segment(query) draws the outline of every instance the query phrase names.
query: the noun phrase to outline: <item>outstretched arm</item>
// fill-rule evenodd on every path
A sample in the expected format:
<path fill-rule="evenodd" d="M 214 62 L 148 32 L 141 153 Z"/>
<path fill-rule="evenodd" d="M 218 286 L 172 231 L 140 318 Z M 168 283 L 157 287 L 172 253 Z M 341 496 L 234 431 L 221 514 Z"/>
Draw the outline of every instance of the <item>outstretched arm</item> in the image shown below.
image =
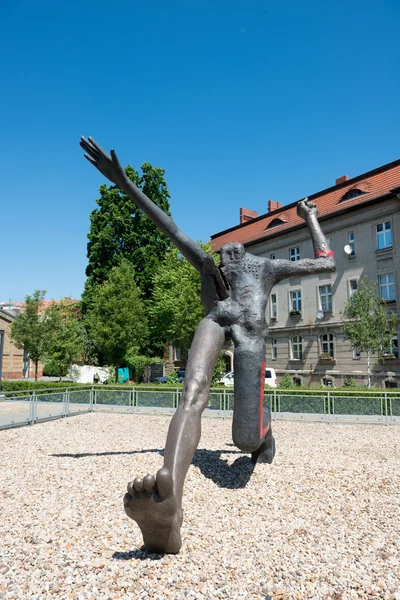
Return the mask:
<path fill-rule="evenodd" d="M 85 152 L 85 158 L 92 164 L 107 178 L 125 192 L 128 196 L 154 223 L 173 243 L 191 264 L 201 273 L 204 259 L 207 255 L 200 246 L 179 229 L 172 219 L 167 215 L 138 188 L 130 181 L 120 163 L 114 150 L 111 150 L 111 156 L 106 153 L 91 137 L 87 139 L 82 136 L 80 143 Z"/>
<path fill-rule="evenodd" d="M 325 272 L 331 272 L 335 271 L 336 267 L 334 259 L 334 253 L 329 249 L 327 241 L 321 229 L 317 219 L 317 209 L 315 204 L 310 202 L 307 198 L 297 204 L 297 212 L 305 221 L 309 229 L 314 248 L 315 255 L 315 259 L 303 259 L 295 262 L 291 261 L 278 259 L 273 261 L 275 279 L 275 283 L 279 282 L 280 280 L 301 275 L 307 275 Z"/>

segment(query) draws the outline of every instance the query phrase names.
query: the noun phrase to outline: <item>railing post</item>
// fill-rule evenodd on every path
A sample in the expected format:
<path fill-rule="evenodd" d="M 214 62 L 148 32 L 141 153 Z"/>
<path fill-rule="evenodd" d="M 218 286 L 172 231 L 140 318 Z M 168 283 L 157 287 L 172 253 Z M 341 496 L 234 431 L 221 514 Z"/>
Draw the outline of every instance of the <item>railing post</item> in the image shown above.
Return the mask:
<path fill-rule="evenodd" d="M 276 388 L 274 388 L 273 399 L 273 404 L 271 413 L 272 412 L 274 416 L 275 418 L 276 416 L 276 402 L 277 392 Z"/>
<path fill-rule="evenodd" d="M 65 417 L 67 416 L 67 405 L 66 390 L 64 390 L 62 400 L 63 404 L 62 411 L 62 416 Z"/>
<path fill-rule="evenodd" d="M 132 386 L 130 402 L 130 407 L 131 405 L 132 412 L 134 412 L 135 396 L 135 388 L 136 387 Z"/>
<path fill-rule="evenodd" d="M 385 424 L 388 425 L 388 408 L 389 410 L 388 401 L 387 392 L 385 392 L 384 395 L 385 419 Z"/>
<path fill-rule="evenodd" d="M 331 406 L 330 397 L 330 393 L 329 389 L 327 393 L 328 403 L 328 425 L 331 421 Z M 334 420 L 335 412 L 335 406 L 334 397 L 332 397 L 332 420 Z"/>
<path fill-rule="evenodd" d="M 67 387 L 65 391 L 66 407 L 66 415 L 67 417 L 70 413 L 70 393 L 68 388 Z"/>
<path fill-rule="evenodd" d="M 29 418 L 29 422 L 31 425 L 34 424 L 36 416 L 35 414 L 36 410 L 36 393 L 37 392 L 33 391 L 31 396 L 30 397 L 30 405 Z"/>
<path fill-rule="evenodd" d="M 90 412 L 93 412 L 94 393 L 94 388 L 92 385 L 92 388 L 90 390 Z"/>

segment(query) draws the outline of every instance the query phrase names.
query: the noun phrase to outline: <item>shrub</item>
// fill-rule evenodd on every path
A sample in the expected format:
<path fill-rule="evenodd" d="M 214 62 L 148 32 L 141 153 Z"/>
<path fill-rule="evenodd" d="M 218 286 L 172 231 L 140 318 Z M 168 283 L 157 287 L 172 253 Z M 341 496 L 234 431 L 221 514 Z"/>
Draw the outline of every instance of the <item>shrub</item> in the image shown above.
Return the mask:
<path fill-rule="evenodd" d="M 279 383 L 279 388 L 284 389 L 290 389 L 294 387 L 294 385 L 291 377 L 289 373 L 285 373 L 282 377 Z"/>

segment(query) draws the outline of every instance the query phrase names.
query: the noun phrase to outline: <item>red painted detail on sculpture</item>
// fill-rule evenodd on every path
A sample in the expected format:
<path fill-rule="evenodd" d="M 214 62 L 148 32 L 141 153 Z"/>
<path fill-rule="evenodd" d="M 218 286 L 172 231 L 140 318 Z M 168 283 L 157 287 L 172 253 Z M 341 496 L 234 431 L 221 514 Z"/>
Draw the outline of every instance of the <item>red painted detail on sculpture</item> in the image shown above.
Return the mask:
<path fill-rule="evenodd" d="M 260 422 L 260 438 L 264 437 L 269 428 L 269 422 L 263 429 L 263 401 L 264 391 L 265 377 L 265 373 L 266 363 L 262 362 L 261 366 L 260 387 L 260 414 L 259 418 Z"/>
<path fill-rule="evenodd" d="M 328 249 L 329 250 L 322 250 L 315 252 L 315 258 L 324 257 L 330 257 L 334 258 L 334 253 L 333 251 Z"/>

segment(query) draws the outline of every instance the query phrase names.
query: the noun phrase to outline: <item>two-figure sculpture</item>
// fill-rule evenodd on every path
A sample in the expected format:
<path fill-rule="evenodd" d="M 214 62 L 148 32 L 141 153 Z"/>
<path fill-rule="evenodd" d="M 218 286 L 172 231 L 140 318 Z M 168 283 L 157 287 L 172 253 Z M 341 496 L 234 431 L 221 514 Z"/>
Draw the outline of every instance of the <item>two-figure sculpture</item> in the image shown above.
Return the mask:
<path fill-rule="evenodd" d="M 219 353 L 228 340 L 234 343 L 234 405 L 232 431 L 233 441 L 240 450 L 250 454 L 254 464 L 261 457 L 264 462 L 271 463 L 275 453 L 275 443 L 272 435 L 270 410 L 263 406 L 267 327 L 266 318 L 266 307 L 272 287 L 283 279 L 331 271 L 335 270 L 334 256 L 318 223 L 316 205 L 306 199 L 298 203 L 297 211 L 307 224 L 315 251 L 315 259 L 302 259 L 295 262 L 281 259 L 272 260 L 247 253 L 241 243 L 229 243 L 220 248 L 220 266 L 191 239 L 180 230 L 172 219 L 167 215 L 128 179 L 114 151 L 109 155 L 91 138 L 81 138 L 80 146 L 85 150 L 85 157 L 107 178 L 125 192 L 140 209 L 167 235 L 182 254 L 202 276 L 201 300 L 207 315 L 197 327 L 190 350 L 181 401 L 170 423 L 165 447 L 163 467 L 153 476 L 138 477 L 128 484 L 128 491 L 124 497 L 125 512 L 140 526 L 146 550 L 153 552 L 178 553 L 181 547 L 182 499 L 185 478 L 200 439 L 202 413 L 208 403 L 212 375 Z"/>

